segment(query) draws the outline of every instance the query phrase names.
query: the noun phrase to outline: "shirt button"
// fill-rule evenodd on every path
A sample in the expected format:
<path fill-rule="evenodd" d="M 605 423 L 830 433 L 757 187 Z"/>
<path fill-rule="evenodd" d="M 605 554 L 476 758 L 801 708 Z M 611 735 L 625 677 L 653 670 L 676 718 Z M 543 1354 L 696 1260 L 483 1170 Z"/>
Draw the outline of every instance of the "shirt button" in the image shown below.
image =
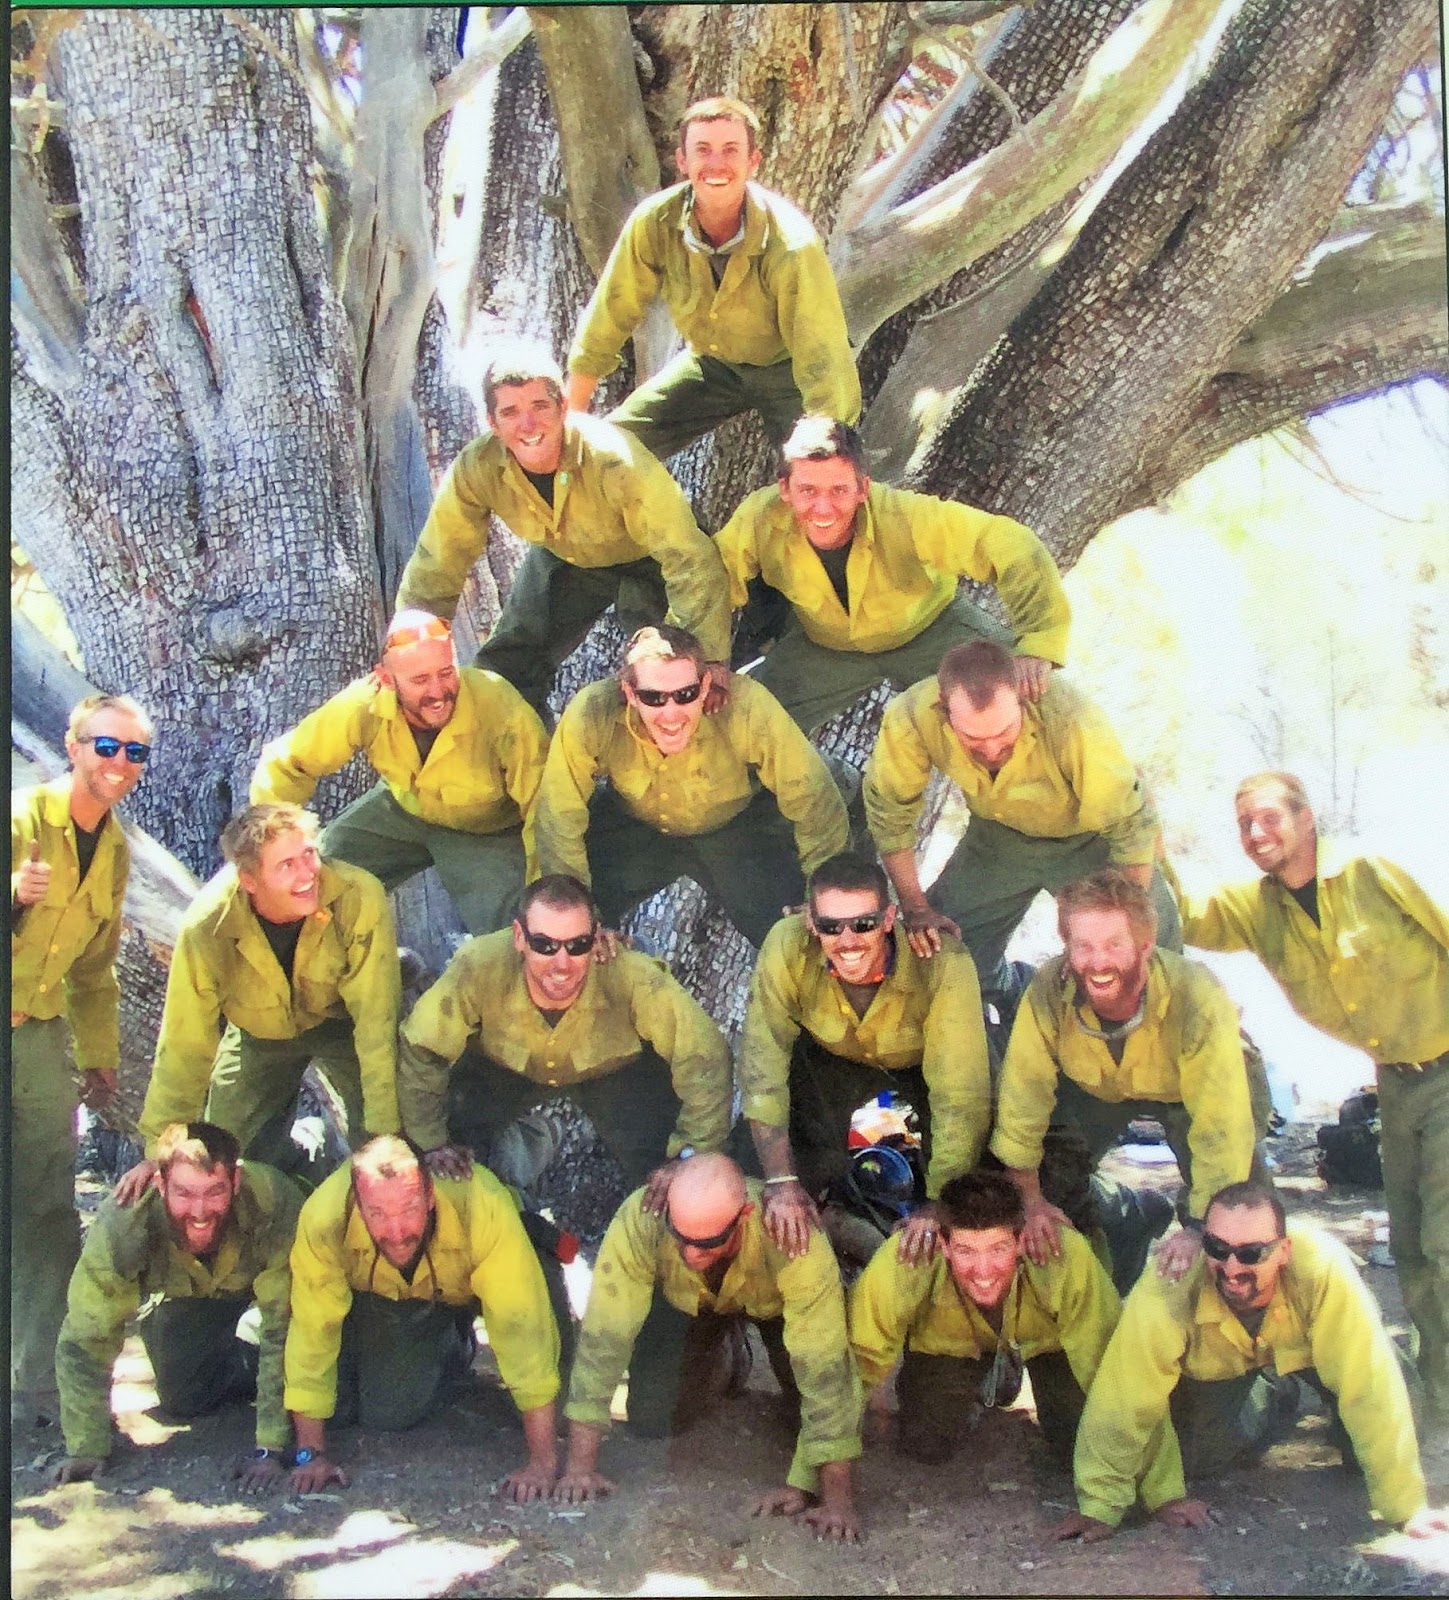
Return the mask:
<path fill-rule="evenodd" d="M 1348 1012 L 1353 1013 L 1358 1010 L 1358 1005 L 1354 1002 L 1348 1002 L 1346 1008 Z"/>
<path fill-rule="evenodd" d="M 38 992 L 43 993 L 47 992 L 48 986 L 45 982 L 38 985 Z"/>
<path fill-rule="evenodd" d="M 60 954 L 60 948 L 58 944 L 53 944 L 50 948 L 50 954 L 55 955 Z"/>
<path fill-rule="evenodd" d="M 716 352 L 718 351 L 719 347 L 716 343 L 711 343 L 709 347 L 711 351 Z"/>
<path fill-rule="evenodd" d="M 1370 1048 L 1376 1048 L 1380 1045 L 1380 1040 L 1376 1038 L 1371 1038 L 1366 1042 Z"/>

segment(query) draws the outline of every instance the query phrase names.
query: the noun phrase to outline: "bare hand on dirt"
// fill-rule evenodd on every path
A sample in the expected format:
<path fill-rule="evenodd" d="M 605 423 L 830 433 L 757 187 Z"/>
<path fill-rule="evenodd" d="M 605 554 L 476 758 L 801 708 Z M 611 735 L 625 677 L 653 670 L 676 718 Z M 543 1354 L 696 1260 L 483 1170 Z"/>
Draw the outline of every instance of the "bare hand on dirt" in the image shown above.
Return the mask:
<path fill-rule="evenodd" d="M 309 1462 L 291 1468 L 290 1487 L 294 1494 L 319 1493 L 335 1482 L 341 1488 L 350 1487 L 350 1477 L 345 1471 L 321 1454 L 316 1454 Z"/>
<path fill-rule="evenodd" d="M 244 1457 L 235 1464 L 232 1475 L 241 1491 L 246 1494 L 270 1493 L 281 1486 L 286 1470 L 280 1458 L 274 1454 L 263 1457 Z"/>
<path fill-rule="evenodd" d="M 615 1492 L 616 1485 L 597 1471 L 566 1471 L 553 1488 L 552 1497 L 555 1501 L 570 1504 L 579 1504 L 603 1498 Z"/>
<path fill-rule="evenodd" d="M 1078 1539 L 1084 1544 L 1102 1542 L 1113 1537 L 1116 1530 L 1112 1525 L 1073 1511 L 1061 1522 L 1051 1529 L 1050 1538 L 1054 1541 L 1060 1542 Z"/>
<path fill-rule="evenodd" d="M 1200 1499 L 1185 1497 L 1166 1502 L 1157 1508 L 1153 1514 L 1154 1520 L 1170 1528 L 1205 1530 L 1211 1526 L 1215 1517 L 1208 1504 Z"/>
<path fill-rule="evenodd" d="M 102 1471 L 104 1464 L 102 1460 L 94 1458 L 66 1457 L 51 1469 L 47 1475 L 47 1486 L 52 1488 L 74 1483 L 89 1481 Z"/>
<path fill-rule="evenodd" d="M 554 1489 L 557 1476 L 556 1467 L 550 1464 L 530 1462 L 508 1475 L 498 1484 L 498 1496 L 520 1506 L 549 1498 Z"/>

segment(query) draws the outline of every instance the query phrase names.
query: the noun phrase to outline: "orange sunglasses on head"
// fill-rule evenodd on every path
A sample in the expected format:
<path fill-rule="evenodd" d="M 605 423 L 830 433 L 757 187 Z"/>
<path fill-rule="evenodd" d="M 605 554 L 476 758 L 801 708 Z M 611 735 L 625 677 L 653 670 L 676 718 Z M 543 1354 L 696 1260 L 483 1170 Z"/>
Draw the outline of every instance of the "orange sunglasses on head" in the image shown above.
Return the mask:
<path fill-rule="evenodd" d="M 385 651 L 405 648 L 418 643 L 433 640 L 447 640 L 451 638 L 451 625 L 446 619 L 434 618 L 424 625 L 395 628 L 388 633 L 385 640 Z"/>

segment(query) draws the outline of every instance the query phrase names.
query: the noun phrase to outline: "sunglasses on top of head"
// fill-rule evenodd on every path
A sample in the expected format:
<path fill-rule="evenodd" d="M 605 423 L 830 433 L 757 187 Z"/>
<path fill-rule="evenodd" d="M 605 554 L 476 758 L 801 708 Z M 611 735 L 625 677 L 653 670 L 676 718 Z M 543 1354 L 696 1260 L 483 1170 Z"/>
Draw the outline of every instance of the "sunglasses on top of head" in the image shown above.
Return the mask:
<path fill-rule="evenodd" d="M 541 956 L 550 957 L 562 949 L 569 955 L 575 957 L 583 956 L 593 949 L 596 941 L 597 929 L 592 929 L 586 934 L 564 940 L 533 932 L 525 927 L 523 931 L 525 941 L 531 951 Z"/>
<path fill-rule="evenodd" d="M 704 686 L 702 680 L 698 680 L 691 684 L 674 690 L 649 689 L 635 686 L 633 692 L 641 704 L 647 707 L 656 709 L 664 706 L 670 702 L 680 706 L 689 705 L 698 699 Z"/>
<path fill-rule="evenodd" d="M 857 934 L 865 934 L 876 930 L 881 924 L 884 912 L 877 912 L 871 914 L 850 918 L 829 918 L 812 913 L 812 918 L 815 929 L 820 935 L 832 937 L 840 935 L 848 929 Z"/>
<path fill-rule="evenodd" d="M 1270 1241 L 1233 1245 L 1211 1233 L 1203 1233 L 1202 1246 L 1205 1254 L 1214 1261 L 1224 1263 L 1235 1257 L 1243 1266 L 1250 1267 L 1258 1265 L 1270 1255 L 1283 1240 L 1275 1239 Z"/>
<path fill-rule="evenodd" d="M 90 736 L 79 739 L 78 743 L 92 745 L 98 756 L 104 759 L 112 759 L 124 749 L 127 762 L 133 765 L 144 765 L 151 755 L 152 745 L 138 741 L 123 741 L 111 736 Z"/>

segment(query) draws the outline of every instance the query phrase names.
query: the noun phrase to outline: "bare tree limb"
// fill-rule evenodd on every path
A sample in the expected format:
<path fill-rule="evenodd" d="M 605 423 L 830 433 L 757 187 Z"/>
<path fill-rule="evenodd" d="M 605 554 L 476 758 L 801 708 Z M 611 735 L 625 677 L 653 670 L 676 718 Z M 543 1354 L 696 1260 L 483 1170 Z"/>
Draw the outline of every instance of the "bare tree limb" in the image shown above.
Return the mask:
<path fill-rule="evenodd" d="M 475 47 L 471 31 L 467 42 L 468 52 L 460 63 L 434 86 L 434 103 L 431 120 L 435 120 L 451 111 L 516 49 L 530 34 L 534 23 L 524 7 L 514 7 L 498 26 L 484 34 L 481 43 Z"/>
<path fill-rule="evenodd" d="M 11 239 L 12 324 L 34 375 L 58 392 L 68 386 L 78 375 L 78 356 L 84 332 L 85 301 L 52 222 L 50 211 L 34 171 L 32 158 L 12 145 L 10 209 Z"/>
<path fill-rule="evenodd" d="M 1218 16 L 1223 0 L 1146 0 L 1067 83 L 1051 104 L 1020 132 L 966 168 L 876 220 L 834 236 L 830 248 L 853 342 L 860 345 L 885 319 L 996 246 L 1105 167 L 1186 66 Z"/>

